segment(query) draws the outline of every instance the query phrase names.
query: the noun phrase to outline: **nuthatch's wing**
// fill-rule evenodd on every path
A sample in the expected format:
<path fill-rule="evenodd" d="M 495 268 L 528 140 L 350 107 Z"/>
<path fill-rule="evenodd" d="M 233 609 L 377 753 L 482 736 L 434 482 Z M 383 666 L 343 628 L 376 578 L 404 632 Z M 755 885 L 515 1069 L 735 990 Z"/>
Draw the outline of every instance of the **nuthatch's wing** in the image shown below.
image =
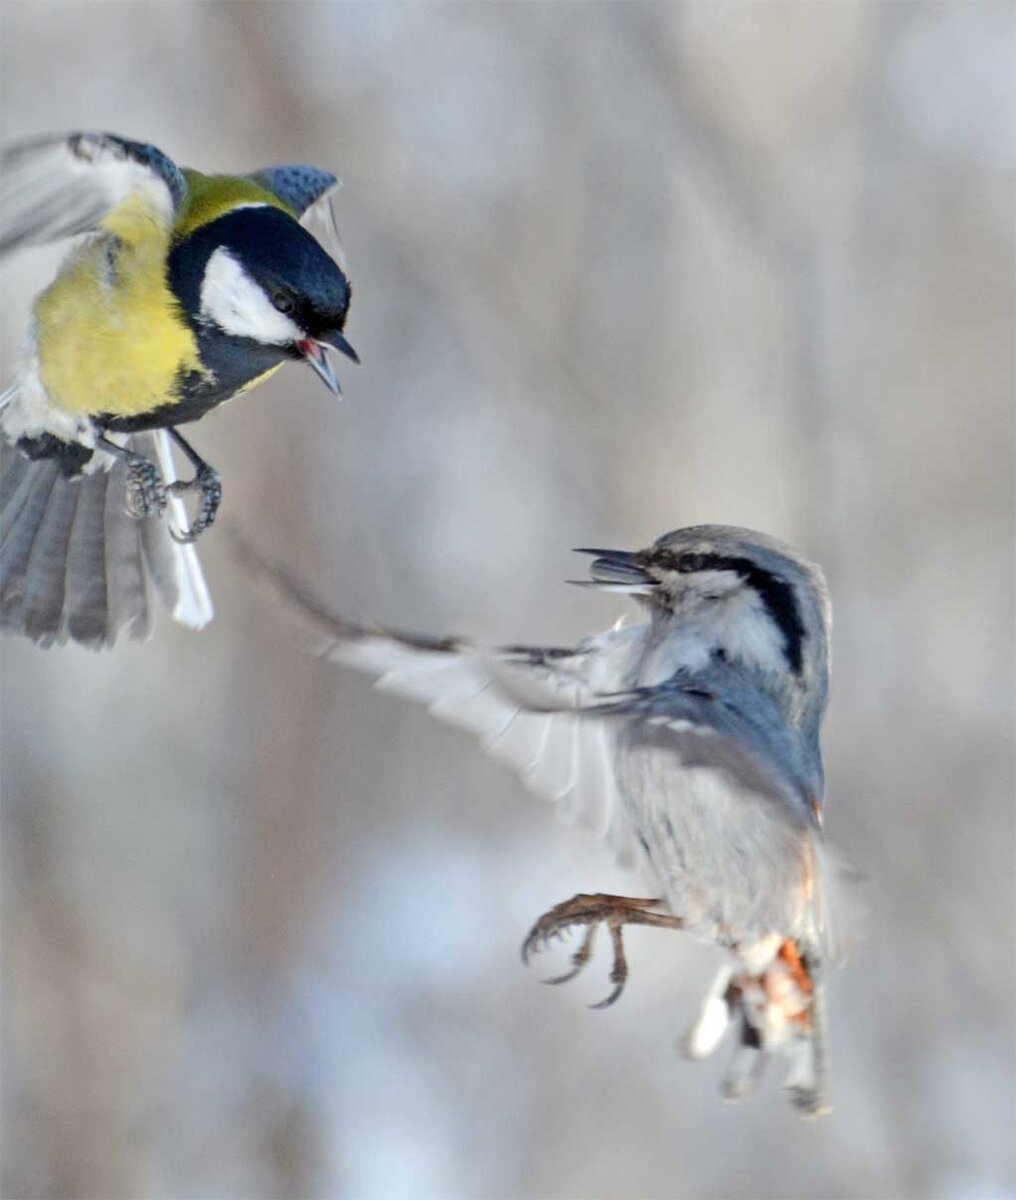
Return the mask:
<path fill-rule="evenodd" d="M 726 776 L 731 786 L 774 806 L 793 824 L 819 826 L 823 783 L 817 757 L 810 753 L 799 731 L 786 724 L 775 702 L 745 677 L 744 672 L 724 664 L 717 664 L 688 678 L 680 675 L 660 686 L 637 689 L 608 701 L 598 711 L 626 722 L 628 741 L 659 750 L 686 768 L 708 768 Z"/>
<path fill-rule="evenodd" d="M 555 804 L 565 820 L 594 829 L 624 861 L 633 855 L 633 835 L 617 797 L 613 760 L 613 732 L 609 722 L 582 718 L 582 709 L 598 700 L 598 675 L 605 670 L 609 650 L 619 648 L 626 631 L 605 634 L 568 649 L 518 646 L 485 649 L 460 639 L 433 639 L 355 623 L 329 612 L 284 570 L 267 562 L 234 533 L 240 559 L 261 588 L 304 630 L 315 653 L 372 675 L 378 688 L 419 701 L 436 717 L 475 733 L 486 752 L 517 772 L 528 789 Z"/>
<path fill-rule="evenodd" d="M 122 222 L 154 221 L 168 231 L 187 194 L 187 185 L 179 168 L 156 147 L 97 132 L 81 132 L 27 140 L 5 148 L 0 155 L 0 256 L 24 245 L 39 244 L 103 228 L 120 234 Z"/>
<path fill-rule="evenodd" d="M 656 687 L 639 689 L 614 699 L 597 710 L 620 724 L 616 743 L 619 769 L 631 799 L 640 793 L 647 808 L 657 805 L 659 820 L 669 827 L 686 860 L 694 864 L 695 890 L 700 894 L 711 885 L 727 925 L 749 935 L 751 925 L 780 927 L 790 910 L 781 911 L 802 878 L 813 931 L 826 963 L 850 958 L 864 935 L 866 918 L 858 871 L 821 836 L 823 781 L 819 759 L 799 732 L 785 723 L 774 703 L 730 664 L 718 664 L 688 680 L 676 678 Z"/>

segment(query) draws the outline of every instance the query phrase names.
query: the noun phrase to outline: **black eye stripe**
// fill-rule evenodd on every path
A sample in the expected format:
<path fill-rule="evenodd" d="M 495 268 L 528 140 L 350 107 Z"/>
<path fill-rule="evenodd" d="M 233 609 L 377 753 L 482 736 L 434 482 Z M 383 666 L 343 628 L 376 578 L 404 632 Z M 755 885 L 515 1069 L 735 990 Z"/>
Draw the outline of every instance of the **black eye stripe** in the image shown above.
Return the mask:
<path fill-rule="evenodd" d="M 664 551 L 655 558 L 661 567 L 685 573 L 709 570 L 734 571 L 756 591 L 771 618 L 779 629 L 783 637 L 785 654 L 791 670 L 799 675 L 803 667 L 803 643 L 805 631 L 792 585 L 746 558 L 725 556 L 713 553 L 688 553 L 675 555 L 672 551 Z"/>

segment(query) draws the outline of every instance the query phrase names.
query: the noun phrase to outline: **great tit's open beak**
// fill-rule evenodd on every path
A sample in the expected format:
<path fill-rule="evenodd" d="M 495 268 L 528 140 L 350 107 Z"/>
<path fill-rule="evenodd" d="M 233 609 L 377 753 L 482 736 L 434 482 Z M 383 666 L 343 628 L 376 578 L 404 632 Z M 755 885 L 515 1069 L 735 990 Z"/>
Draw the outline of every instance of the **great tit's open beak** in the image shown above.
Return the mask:
<path fill-rule="evenodd" d="M 297 343 L 297 348 L 305 360 L 334 395 L 342 398 L 341 386 L 327 357 L 325 344 L 309 337 Z"/>
<path fill-rule="evenodd" d="M 321 340 L 307 338 L 297 343 L 297 348 L 307 362 L 330 390 L 341 399 L 343 395 L 339 382 L 325 352 L 330 348 L 334 348 L 358 365 L 360 361 L 355 350 L 340 332 L 336 331 Z"/>
<path fill-rule="evenodd" d="M 590 566 L 591 579 L 587 581 L 570 581 L 577 585 L 607 591 L 637 595 L 650 595 L 659 585 L 648 573 L 640 561 L 640 555 L 630 552 L 600 549 L 580 548 L 574 552 L 596 556 Z"/>

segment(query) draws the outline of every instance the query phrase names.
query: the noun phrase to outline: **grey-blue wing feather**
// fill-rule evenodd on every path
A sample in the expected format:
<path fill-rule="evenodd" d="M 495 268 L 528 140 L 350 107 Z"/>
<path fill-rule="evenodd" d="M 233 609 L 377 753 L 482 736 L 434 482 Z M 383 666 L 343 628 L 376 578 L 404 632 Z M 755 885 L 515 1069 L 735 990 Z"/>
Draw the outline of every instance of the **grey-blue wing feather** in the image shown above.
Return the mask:
<path fill-rule="evenodd" d="M 305 164 L 285 164 L 263 169 L 252 174 L 249 178 L 275 195 L 300 217 L 319 200 L 338 186 L 338 179 L 333 174 Z"/>
<path fill-rule="evenodd" d="M 684 767 L 712 767 L 724 773 L 748 792 L 777 803 L 787 817 L 806 825 L 813 822 L 822 797 L 822 767 L 818 752 L 799 732 L 787 724 L 775 702 L 738 671 L 717 667 L 713 671 L 689 677 L 678 677 L 660 686 L 635 690 L 602 707 L 601 712 L 628 718 L 625 739 L 630 743 L 674 753 Z"/>

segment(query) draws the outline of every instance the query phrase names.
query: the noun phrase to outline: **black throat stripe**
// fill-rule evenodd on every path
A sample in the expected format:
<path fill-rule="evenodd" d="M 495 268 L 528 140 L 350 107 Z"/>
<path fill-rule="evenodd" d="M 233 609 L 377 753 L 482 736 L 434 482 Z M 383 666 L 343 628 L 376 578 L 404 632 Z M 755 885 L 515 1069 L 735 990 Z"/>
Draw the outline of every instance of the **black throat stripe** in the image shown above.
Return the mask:
<path fill-rule="evenodd" d="M 805 632 L 792 585 L 749 560 L 741 557 L 728 557 L 716 554 L 704 554 L 702 569 L 731 570 L 737 572 L 758 594 L 767 612 L 779 629 L 783 637 L 785 654 L 791 670 L 797 675 L 801 675 L 803 664 L 803 643 Z"/>

